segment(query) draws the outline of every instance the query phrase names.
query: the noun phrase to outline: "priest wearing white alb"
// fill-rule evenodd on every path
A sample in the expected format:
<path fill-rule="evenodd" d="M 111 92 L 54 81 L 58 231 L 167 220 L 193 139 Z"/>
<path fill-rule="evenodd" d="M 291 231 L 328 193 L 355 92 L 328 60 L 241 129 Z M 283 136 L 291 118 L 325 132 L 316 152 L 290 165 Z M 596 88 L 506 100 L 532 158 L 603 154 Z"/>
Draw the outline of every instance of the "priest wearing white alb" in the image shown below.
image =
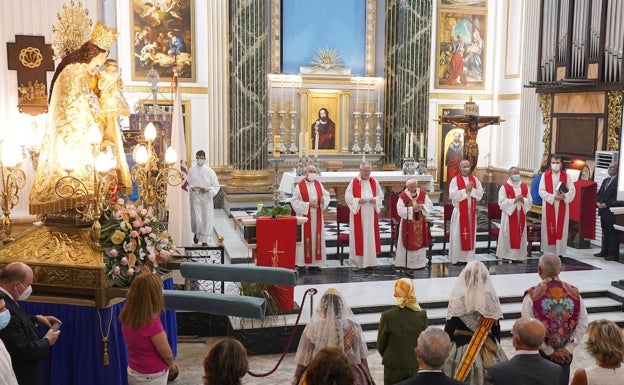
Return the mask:
<path fill-rule="evenodd" d="M 400 223 L 398 241 L 395 257 L 395 268 L 420 269 L 425 267 L 427 263 L 426 253 L 429 245 L 427 222 L 427 218 L 433 210 L 433 203 L 427 195 L 424 189 L 419 188 L 417 179 L 411 178 L 406 181 L 406 189 L 400 194 L 396 204 L 397 212 L 401 219 Z"/>
<path fill-rule="evenodd" d="M 573 201 L 575 194 L 575 188 L 572 179 L 562 168 L 562 157 L 556 154 L 551 156 L 551 168 L 544 172 L 540 181 L 539 188 L 539 194 L 542 199 L 542 214 L 541 249 L 542 253 L 557 254 L 560 258 L 565 255 L 567 247 L 569 216 L 569 204 Z"/>
<path fill-rule="evenodd" d="M 202 246 L 214 245 L 213 239 L 214 219 L 214 204 L 213 200 L 220 190 L 220 186 L 216 174 L 209 166 L 205 165 L 205 151 L 199 150 L 196 154 L 196 165 L 192 166 L 188 173 L 188 180 L 190 200 L 191 220 L 191 230 L 194 234 L 193 240 L 195 244 L 201 242 Z"/>
<path fill-rule="evenodd" d="M 303 227 L 303 242 L 297 246 L 297 250 L 295 264 L 299 267 L 320 267 L 325 265 L 326 259 L 326 255 L 323 212 L 328 206 L 330 201 L 330 197 L 329 193 L 317 179 L 316 181 L 317 171 L 315 165 L 310 165 L 305 168 L 305 178 L 300 181 L 295 187 L 291 201 L 291 205 L 297 215 L 306 216 L 308 220 Z"/>
<path fill-rule="evenodd" d="M 476 233 L 476 217 L 477 201 L 482 199 L 484 192 L 481 184 L 479 180 L 471 174 L 470 162 L 465 159 L 460 162 L 459 169 L 460 173 L 450 181 L 449 190 L 449 194 L 454 208 L 452 213 L 450 227 L 449 256 L 450 262 L 454 264 L 461 263 L 466 263 L 476 259 L 475 253 Z"/>
<path fill-rule="evenodd" d="M 520 171 L 518 167 L 511 167 L 509 170 L 509 179 L 500 187 L 498 195 L 498 203 L 501 209 L 501 223 L 497 246 L 496 255 L 501 258 L 513 261 L 525 261 L 527 258 L 527 245 L 526 214 L 530 209 L 532 205 L 532 199 L 527 185 L 521 181 Z"/>
<path fill-rule="evenodd" d="M 364 268 L 377 266 L 377 256 L 381 251 L 380 236 L 379 232 L 378 215 L 383 205 L 383 189 L 377 181 L 370 176 L 372 168 L 370 162 L 363 162 L 360 166 L 360 174 L 350 182 L 345 193 L 345 201 L 350 209 L 350 220 L 349 257 L 351 265 L 358 268 Z"/>

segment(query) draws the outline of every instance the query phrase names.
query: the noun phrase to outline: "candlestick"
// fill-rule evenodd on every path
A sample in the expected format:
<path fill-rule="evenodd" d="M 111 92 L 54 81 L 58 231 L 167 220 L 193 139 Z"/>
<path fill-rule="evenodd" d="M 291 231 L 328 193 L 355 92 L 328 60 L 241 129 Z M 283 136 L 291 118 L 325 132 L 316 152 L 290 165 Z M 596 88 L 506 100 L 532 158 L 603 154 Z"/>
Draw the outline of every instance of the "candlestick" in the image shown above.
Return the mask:
<path fill-rule="evenodd" d="M 410 140 L 409 157 L 412 158 L 413 156 L 414 138 L 414 136 L 412 132 L 410 132 Z"/>
<path fill-rule="evenodd" d="M 356 100 L 355 111 L 359 110 L 358 109 L 359 99 L 359 80 L 356 80 Z"/>
<path fill-rule="evenodd" d="M 422 158 L 424 157 L 424 149 L 425 145 L 424 140 L 424 132 L 421 132 L 420 135 L 420 150 L 419 157 Z"/>
<path fill-rule="evenodd" d="M 319 157 L 318 156 L 319 138 L 318 127 L 317 127 L 315 135 L 315 157 Z"/>
<path fill-rule="evenodd" d="M 304 135 L 303 132 L 300 132 L 299 137 L 299 156 L 301 157 L 303 154 L 304 139 Z"/>
<path fill-rule="evenodd" d="M 284 104 L 284 79 L 282 76 L 281 81 L 281 85 L 280 102 L 280 110 L 284 110 L 283 106 Z"/>
<path fill-rule="evenodd" d="M 293 81 L 292 93 L 291 91 L 292 97 L 292 109 L 294 112 L 295 108 L 295 92 L 294 83 Z"/>
<path fill-rule="evenodd" d="M 366 88 L 367 90 L 367 99 L 366 108 L 365 112 L 369 112 L 370 96 L 371 91 L 369 87 L 371 85 L 369 84 L 368 83 Z"/>

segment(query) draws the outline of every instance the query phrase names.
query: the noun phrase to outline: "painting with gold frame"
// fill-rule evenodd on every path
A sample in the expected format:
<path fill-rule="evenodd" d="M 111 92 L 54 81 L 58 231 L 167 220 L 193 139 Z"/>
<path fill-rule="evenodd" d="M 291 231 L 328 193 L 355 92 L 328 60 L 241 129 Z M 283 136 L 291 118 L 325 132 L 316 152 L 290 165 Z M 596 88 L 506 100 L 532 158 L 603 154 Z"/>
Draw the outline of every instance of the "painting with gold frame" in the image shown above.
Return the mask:
<path fill-rule="evenodd" d="M 439 161 L 439 171 L 438 180 L 442 182 L 446 187 L 454 174 L 449 175 L 447 165 L 450 163 L 457 166 L 463 157 L 463 149 L 464 133 L 463 129 L 455 127 L 450 124 L 438 124 L 438 153 L 440 154 Z M 438 105 L 438 112 L 439 116 L 452 115 L 464 115 L 464 110 L 462 105 Z M 459 143 L 455 140 L 458 135 Z M 447 186 L 444 191 L 449 191 Z"/>
<path fill-rule="evenodd" d="M 130 12 L 130 36 L 133 36 L 131 47 L 131 77 L 133 81 L 142 81 L 147 80 L 147 73 L 152 67 L 162 79 L 171 78 L 173 65 L 176 61 L 181 70 L 180 81 L 195 82 L 194 47 L 194 0 L 158 1 L 132 0 Z"/>
<path fill-rule="evenodd" d="M 484 89 L 486 78 L 486 70 L 485 66 L 487 39 L 487 9 L 475 7 L 451 8 L 438 8 L 437 55 L 435 81 L 436 88 Z"/>
<path fill-rule="evenodd" d="M 319 153 L 331 153 L 338 152 L 341 145 L 340 141 L 341 137 L 340 124 L 341 119 L 340 112 L 340 92 L 331 92 L 317 93 L 313 92 L 308 94 L 306 134 L 308 138 L 308 152 L 313 155 L 315 150 L 314 144 L 316 131 L 315 126 L 320 114 L 320 109 L 326 109 L 328 113 L 328 118 L 333 124 L 334 129 L 331 133 L 331 123 L 325 127 L 319 126 Z"/>

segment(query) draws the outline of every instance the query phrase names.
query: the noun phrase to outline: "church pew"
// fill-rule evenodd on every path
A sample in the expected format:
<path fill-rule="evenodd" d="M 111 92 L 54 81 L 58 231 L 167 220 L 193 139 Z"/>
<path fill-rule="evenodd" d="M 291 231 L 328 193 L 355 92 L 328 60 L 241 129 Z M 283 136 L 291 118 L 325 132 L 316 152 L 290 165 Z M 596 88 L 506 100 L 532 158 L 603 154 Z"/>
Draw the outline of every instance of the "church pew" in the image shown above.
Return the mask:
<path fill-rule="evenodd" d="M 165 303 L 166 309 L 201 312 L 218 315 L 233 316 L 247 318 L 260 319 L 264 318 L 266 306 L 266 300 L 262 298 L 241 295 L 225 294 L 197 291 L 164 290 Z M 237 282 L 260 283 L 274 285 L 296 286 L 298 275 L 298 271 L 282 268 L 235 265 L 224 265 L 187 262 L 182 262 L 180 266 L 180 271 L 183 277 L 192 279 Z"/>

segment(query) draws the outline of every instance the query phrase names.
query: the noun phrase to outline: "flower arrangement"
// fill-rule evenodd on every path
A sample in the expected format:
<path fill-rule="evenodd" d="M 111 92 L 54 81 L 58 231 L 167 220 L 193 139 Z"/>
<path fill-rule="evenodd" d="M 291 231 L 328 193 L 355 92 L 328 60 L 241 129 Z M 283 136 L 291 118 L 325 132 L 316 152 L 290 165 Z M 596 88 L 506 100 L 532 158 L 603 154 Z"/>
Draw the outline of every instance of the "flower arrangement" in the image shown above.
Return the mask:
<path fill-rule="evenodd" d="M 103 252 L 104 262 L 107 268 L 107 274 L 116 286 L 128 286 L 135 274 L 142 272 L 153 272 L 155 268 L 169 259 L 171 251 L 174 247 L 172 239 L 162 223 L 158 221 L 151 211 L 140 206 L 136 208 L 132 202 L 125 202 L 120 198 L 117 203 L 104 212 L 100 218 L 101 230 L 100 243 Z"/>

